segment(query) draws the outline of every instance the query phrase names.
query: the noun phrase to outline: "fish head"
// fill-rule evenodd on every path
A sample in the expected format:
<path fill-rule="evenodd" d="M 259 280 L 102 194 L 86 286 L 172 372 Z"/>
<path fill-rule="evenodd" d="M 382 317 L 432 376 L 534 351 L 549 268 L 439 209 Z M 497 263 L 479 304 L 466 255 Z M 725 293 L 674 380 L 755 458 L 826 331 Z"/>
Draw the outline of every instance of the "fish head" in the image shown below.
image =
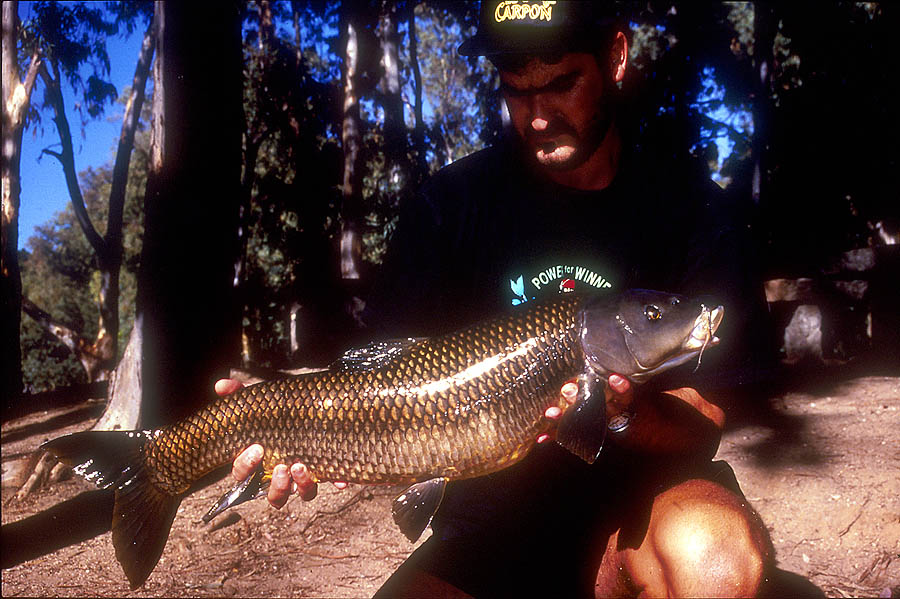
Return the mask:
<path fill-rule="evenodd" d="M 595 298 L 587 302 L 582 313 L 582 347 L 593 368 L 604 374 L 616 372 L 635 382 L 642 382 L 659 373 L 698 357 L 706 347 L 717 344 L 719 340 L 714 334 L 724 317 L 724 308 L 720 305 L 712 307 L 706 303 L 675 294 L 649 290 L 635 289 L 626 292 L 614 299 Z"/>

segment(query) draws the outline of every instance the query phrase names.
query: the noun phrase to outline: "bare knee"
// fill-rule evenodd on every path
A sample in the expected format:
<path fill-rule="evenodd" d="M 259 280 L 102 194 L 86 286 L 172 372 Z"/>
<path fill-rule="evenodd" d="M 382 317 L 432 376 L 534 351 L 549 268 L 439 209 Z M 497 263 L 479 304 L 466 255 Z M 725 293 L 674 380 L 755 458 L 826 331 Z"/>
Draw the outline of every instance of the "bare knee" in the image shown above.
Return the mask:
<path fill-rule="evenodd" d="M 635 565 L 649 571 L 644 588 L 648 595 L 663 594 L 670 596 L 752 596 L 756 594 L 763 579 L 765 569 L 772 559 L 771 541 L 759 517 L 741 498 L 717 484 L 703 480 L 691 480 L 665 491 L 654 500 L 647 535 L 644 542 L 634 555 Z"/>

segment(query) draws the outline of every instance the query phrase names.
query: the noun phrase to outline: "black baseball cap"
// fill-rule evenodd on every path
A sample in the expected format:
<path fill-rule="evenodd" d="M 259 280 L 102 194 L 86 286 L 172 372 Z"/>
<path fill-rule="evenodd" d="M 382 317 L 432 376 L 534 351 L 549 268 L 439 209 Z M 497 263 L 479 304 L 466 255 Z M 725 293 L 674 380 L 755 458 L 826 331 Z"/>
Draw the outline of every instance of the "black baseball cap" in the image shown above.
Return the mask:
<path fill-rule="evenodd" d="M 491 0 L 482 2 L 480 21 L 477 33 L 459 46 L 458 51 L 461 56 L 496 56 L 510 54 L 567 52 L 594 49 L 602 39 L 602 34 L 611 26 L 618 23 L 616 3 L 608 1 L 545 1 Z"/>

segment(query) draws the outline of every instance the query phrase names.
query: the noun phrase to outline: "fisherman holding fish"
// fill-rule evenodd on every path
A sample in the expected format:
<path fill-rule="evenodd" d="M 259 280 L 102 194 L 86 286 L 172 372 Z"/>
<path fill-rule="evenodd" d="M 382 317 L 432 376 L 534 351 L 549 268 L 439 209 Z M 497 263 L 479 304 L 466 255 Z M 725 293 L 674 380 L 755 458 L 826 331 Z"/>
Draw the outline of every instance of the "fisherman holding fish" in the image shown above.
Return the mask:
<path fill-rule="evenodd" d="M 363 315 L 377 343 L 350 350 L 326 370 L 267 381 L 244 389 L 228 379 L 215 385 L 222 397 L 162 429 L 78 432 L 48 441 L 41 446 L 102 489 L 113 489 L 112 543 L 132 590 L 142 586 L 160 560 L 180 504 L 204 476 L 230 463 L 238 484 L 211 507 L 203 521 L 266 490 L 273 507 L 282 506 L 295 488 L 305 500 L 315 496 L 317 482 L 409 485 L 391 502 L 394 521 L 411 541 L 431 526 L 433 533 L 381 587 L 378 596 L 741 596 L 758 594 L 774 571 L 772 549 L 765 527 L 746 502 L 728 464 L 713 461 L 724 424 L 723 411 L 708 400 L 761 382 L 757 360 L 765 307 L 741 215 L 709 179 L 676 152 L 659 151 L 659 136 L 636 127 L 618 85 L 624 83 L 629 52 L 625 29 L 596 2 L 484 2 L 479 32 L 458 49 L 464 55 L 486 55 L 497 67 L 511 125 L 495 145 L 440 170 L 405 209 L 380 282 Z M 648 289 L 673 289 L 683 293 L 715 293 L 713 300 Z M 694 374 L 676 367 L 693 361 Z"/>
<path fill-rule="evenodd" d="M 496 145 L 459 161 L 436 174 L 402 216 L 380 289 L 365 311 L 372 330 L 392 337 L 445 333 L 494 312 L 572 290 L 603 292 L 637 287 L 718 293 L 727 309 L 718 360 L 703 364 L 708 380 L 696 383 L 707 397 L 753 379 L 754 324 L 763 304 L 741 235 L 745 235 L 708 179 L 660 159 L 637 141 L 636 127 L 628 127 L 621 88 L 628 64 L 628 37 L 610 2 L 483 2 L 479 31 L 458 49 L 463 56 L 486 56 L 498 69 L 511 127 Z M 451 482 L 432 524 L 433 534 L 388 580 L 377 596 L 636 596 L 752 596 L 760 592 L 774 560 L 766 529 L 742 496 L 729 466 L 713 461 L 724 424 L 724 412 L 690 386 L 667 391 L 636 389 L 626 378 L 612 374 L 608 381 L 608 436 L 596 462 L 588 466 L 554 443 L 542 443 L 518 465 L 487 476 Z M 304 499 L 314 498 L 317 487 L 304 464 L 276 466 L 268 493 L 269 503 L 280 508 L 294 490 Z M 262 448 L 255 444 L 234 460 L 233 474 L 239 481 L 249 475 L 261 461 Z M 571 404 L 579 392 L 572 383 L 562 386 L 561 396 Z M 225 380 L 216 385 L 220 395 L 234 391 L 239 384 Z M 544 417 L 557 420 L 563 410 L 550 407 Z"/>

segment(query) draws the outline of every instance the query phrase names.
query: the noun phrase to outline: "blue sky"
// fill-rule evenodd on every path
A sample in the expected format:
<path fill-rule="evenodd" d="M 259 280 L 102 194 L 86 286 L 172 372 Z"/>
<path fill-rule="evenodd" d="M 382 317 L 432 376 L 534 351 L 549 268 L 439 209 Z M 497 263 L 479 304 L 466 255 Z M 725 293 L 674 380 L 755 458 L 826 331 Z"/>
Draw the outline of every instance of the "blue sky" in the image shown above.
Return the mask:
<path fill-rule="evenodd" d="M 21 162 L 21 194 L 18 248 L 24 247 L 37 226 L 50 220 L 55 213 L 64 209 L 69 200 L 62 167 L 56 159 L 48 155 L 38 159 L 44 147 L 59 150 L 59 139 L 50 111 L 42 113 L 42 124 L 38 127 L 30 126 L 24 133 Z M 104 115 L 81 126 L 81 118 L 75 109 L 72 89 L 64 82 L 62 87 L 69 123 L 72 130 L 76 172 L 80 172 L 89 167 L 99 167 L 113 160 L 116 145 L 121 129 L 121 120 L 124 107 L 118 104 L 108 105 Z M 138 28 L 129 38 L 113 37 L 108 42 L 108 50 L 111 66 L 110 79 L 120 95 L 131 84 L 143 35 L 143 28 Z M 31 101 L 40 106 L 43 96 L 43 84 L 39 78 Z M 21 2 L 19 8 L 20 19 L 24 22 L 30 15 L 30 2 Z M 94 223 L 102 233 L 105 223 Z"/>

